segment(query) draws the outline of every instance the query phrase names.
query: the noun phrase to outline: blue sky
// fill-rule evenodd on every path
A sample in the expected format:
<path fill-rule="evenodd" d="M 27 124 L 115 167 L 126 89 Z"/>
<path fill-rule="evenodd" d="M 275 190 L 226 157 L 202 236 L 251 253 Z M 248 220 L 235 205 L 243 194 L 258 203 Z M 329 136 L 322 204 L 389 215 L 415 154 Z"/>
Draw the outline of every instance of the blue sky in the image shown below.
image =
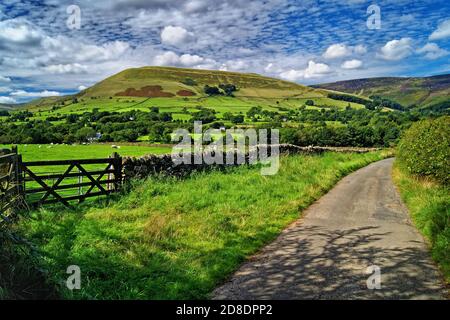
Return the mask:
<path fill-rule="evenodd" d="M 24 102 L 37 97 L 74 93 L 124 69 L 149 65 L 161 65 L 258 73 L 305 84 L 313 84 L 348 79 L 383 76 L 426 76 L 450 72 L 450 3 L 446 0 L 387 1 L 343 0 L 318 1 L 268 0 L 249 1 L 233 0 L 214 1 L 210 0 L 51 0 L 36 1 L 24 0 L 0 0 L 0 103 Z M 80 29 L 74 29 L 66 26 L 70 14 L 66 12 L 69 5 L 77 5 L 81 11 Z M 376 5 L 380 10 L 381 29 L 369 29 L 366 23 L 370 15 L 367 11 L 370 5 Z"/>

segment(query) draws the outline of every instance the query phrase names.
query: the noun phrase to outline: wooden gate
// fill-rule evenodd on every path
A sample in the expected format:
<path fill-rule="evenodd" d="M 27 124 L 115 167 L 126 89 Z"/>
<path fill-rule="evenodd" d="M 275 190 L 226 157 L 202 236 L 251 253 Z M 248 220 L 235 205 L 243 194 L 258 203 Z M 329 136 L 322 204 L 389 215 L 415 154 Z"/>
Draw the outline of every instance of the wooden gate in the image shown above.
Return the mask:
<path fill-rule="evenodd" d="M 0 156 L 0 223 L 7 221 L 10 216 L 22 193 L 22 188 L 20 181 L 20 173 L 19 164 L 21 160 L 21 156 L 17 154 L 17 148 L 13 147 L 12 151 L 7 150 L 3 150 Z"/>
<path fill-rule="evenodd" d="M 122 158 L 115 152 L 110 158 L 102 159 L 86 159 L 64 160 L 21 162 L 20 161 L 19 166 L 23 176 L 22 178 L 25 184 L 25 188 L 24 192 L 27 202 L 32 205 L 39 205 L 57 203 L 59 202 L 70 208 L 70 201 L 75 201 L 82 202 L 88 198 L 110 194 L 119 190 L 122 180 Z"/>

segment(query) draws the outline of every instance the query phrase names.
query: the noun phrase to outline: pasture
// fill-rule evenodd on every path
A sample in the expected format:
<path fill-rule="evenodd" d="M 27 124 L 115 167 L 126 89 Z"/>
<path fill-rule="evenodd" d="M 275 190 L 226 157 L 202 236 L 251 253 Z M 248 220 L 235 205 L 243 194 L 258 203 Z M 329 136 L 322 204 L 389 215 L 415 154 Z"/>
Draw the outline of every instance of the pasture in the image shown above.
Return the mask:
<path fill-rule="evenodd" d="M 192 117 L 185 112 L 193 113 L 198 112 L 200 107 L 216 110 L 218 118 L 221 118 L 224 113 L 230 112 L 235 114 L 240 113 L 244 114 L 253 107 L 259 106 L 264 110 L 282 113 L 289 109 L 297 109 L 304 104 L 310 98 L 303 98 L 293 97 L 287 98 L 229 97 L 204 97 L 200 98 L 196 97 L 153 98 L 131 97 L 98 98 L 94 99 L 87 97 L 79 99 L 78 103 L 68 103 L 53 110 L 50 106 L 34 106 L 28 109 L 34 113 L 34 118 L 38 120 L 44 120 L 50 116 L 66 114 L 80 114 L 94 110 L 114 112 L 125 112 L 134 110 L 147 111 L 153 107 L 158 107 L 161 112 L 172 113 L 174 120 L 188 120 Z M 324 105 L 341 109 L 349 105 L 355 109 L 360 109 L 365 107 L 359 104 L 335 100 L 324 97 L 314 97 L 310 99 L 318 106 Z M 308 109 L 316 109 L 321 107 L 307 106 Z"/>
<path fill-rule="evenodd" d="M 239 264 L 277 236 L 281 230 L 300 216 L 302 211 L 332 187 L 341 177 L 369 163 L 383 158 L 387 153 L 377 152 L 364 154 L 340 154 L 330 153 L 314 156 L 301 155 L 282 157 L 280 173 L 273 176 L 261 176 L 259 168 L 245 166 L 231 169 L 225 172 L 199 173 L 185 180 L 149 178 L 146 182 L 139 182 L 131 193 L 106 204 L 98 203 L 80 207 L 75 211 L 68 211 L 60 207 L 42 209 L 31 214 L 32 219 L 23 219 L 20 226 L 25 236 L 38 245 L 44 254 L 41 267 L 49 271 L 50 282 L 58 287 L 64 298 L 87 299 L 194 299 L 207 298 L 212 289 L 237 268 Z M 83 274 L 81 290 L 71 292 L 60 285 L 66 277 L 66 267 L 72 264 L 79 265 Z"/>
<path fill-rule="evenodd" d="M 166 146 L 138 145 L 127 144 L 123 145 L 117 144 L 121 149 L 115 149 L 111 146 L 115 144 L 66 145 L 61 144 L 59 145 L 31 145 L 18 145 L 18 151 L 23 157 L 23 161 L 35 161 L 58 160 L 83 159 L 104 158 L 109 157 L 112 153 L 116 152 L 123 156 L 142 156 L 148 154 L 163 154 L 171 152 L 171 147 Z M 0 148 L 11 148 L 11 145 L 0 145 Z"/>

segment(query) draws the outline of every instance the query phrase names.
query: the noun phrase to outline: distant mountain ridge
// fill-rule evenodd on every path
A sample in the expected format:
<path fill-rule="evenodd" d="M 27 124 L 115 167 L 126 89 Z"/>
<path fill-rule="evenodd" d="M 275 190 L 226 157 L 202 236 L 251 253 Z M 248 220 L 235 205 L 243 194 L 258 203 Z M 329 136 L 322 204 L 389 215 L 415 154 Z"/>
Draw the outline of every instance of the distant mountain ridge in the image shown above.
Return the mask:
<path fill-rule="evenodd" d="M 5 104 L 0 104 L 0 110 L 11 110 L 15 108 L 16 106 L 17 108 L 17 105 Z"/>
<path fill-rule="evenodd" d="M 444 102 L 450 101 L 450 74 L 446 74 L 428 77 L 386 77 L 358 79 L 321 84 L 312 86 L 314 88 L 318 88 L 348 93 L 368 97 L 376 95 L 389 99 L 401 104 L 406 107 L 411 107 L 415 106 L 422 107 L 427 107 Z"/>

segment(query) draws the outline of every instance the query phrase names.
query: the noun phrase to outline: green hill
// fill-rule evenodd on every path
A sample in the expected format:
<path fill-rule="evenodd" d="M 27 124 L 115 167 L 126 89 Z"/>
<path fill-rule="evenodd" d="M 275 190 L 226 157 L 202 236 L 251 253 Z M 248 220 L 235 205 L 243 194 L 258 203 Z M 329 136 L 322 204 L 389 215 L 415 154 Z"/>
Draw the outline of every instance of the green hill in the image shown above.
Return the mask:
<path fill-rule="evenodd" d="M 14 109 L 14 105 L 6 104 L 0 104 L 0 110 L 12 110 Z"/>
<path fill-rule="evenodd" d="M 142 67 L 144 68 L 129 69 L 119 73 L 97 84 L 83 92 L 83 96 L 127 96 L 124 91 L 128 89 L 133 89 L 138 90 L 146 86 L 158 86 L 162 87 L 161 92 L 174 95 L 173 97 L 180 96 L 179 91 L 190 91 L 200 98 L 205 96 L 203 89 L 205 85 L 213 86 L 217 86 L 221 84 L 234 84 L 240 89 L 236 94 L 237 97 L 250 97 L 277 98 L 292 97 L 300 95 L 320 95 L 320 91 L 293 83 L 276 79 L 265 77 L 255 74 L 248 74 L 229 72 L 207 70 L 185 69 L 166 67 Z M 157 90 L 153 90 L 152 94 L 145 95 L 149 97 L 158 97 Z M 130 94 L 133 96 L 140 96 L 135 94 Z"/>
<path fill-rule="evenodd" d="M 312 87 L 317 88 L 332 90 L 369 97 L 375 95 L 392 100 L 406 107 L 418 106 L 421 107 L 430 107 L 437 104 L 450 101 L 450 75 L 441 75 L 432 77 L 418 78 L 386 78 L 388 77 L 380 78 L 358 79 L 317 85 Z"/>
<path fill-rule="evenodd" d="M 28 110 L 45 112 L 49 110 L 57 110 L 61 113 L 79 113 L 96 108 L 100 110 L 115 111 L 128 111 L 134 109 L 146 110 L 150 107 L 156 106 L 168 112 L 179 113 L 182 119 L 182 110 L 205 107 L 214 109 L 220 113 L 228 112 L 245 112 L 252 107 L 259 106 L 269 110 L 277 111 L 283 109 L 297 108 L 305 104 L 306 100 L 313 100 L 316 106 L 334 106 L 342 108 L 348 106 L 347 102 L 334 100 L 327 97 L 327 91 L 255 74 L 249 74 L 208 70 L 184 69 L 169 67 L 145 67 L 125 70 L 104 80 L 85 90 L 73 96 L 43 98 L 31 102 L 25 106 Z M 207 95 L 204 90 L 205 86 L 216 87 L 222 86 L 221 93 L 217 95 Z M 229 95 L 225 94 L 223 85 L 232 85 L 238 89 Z M 354 103 L 350 105 L 355 108 L 363 108 L 361 104 Z"/>

